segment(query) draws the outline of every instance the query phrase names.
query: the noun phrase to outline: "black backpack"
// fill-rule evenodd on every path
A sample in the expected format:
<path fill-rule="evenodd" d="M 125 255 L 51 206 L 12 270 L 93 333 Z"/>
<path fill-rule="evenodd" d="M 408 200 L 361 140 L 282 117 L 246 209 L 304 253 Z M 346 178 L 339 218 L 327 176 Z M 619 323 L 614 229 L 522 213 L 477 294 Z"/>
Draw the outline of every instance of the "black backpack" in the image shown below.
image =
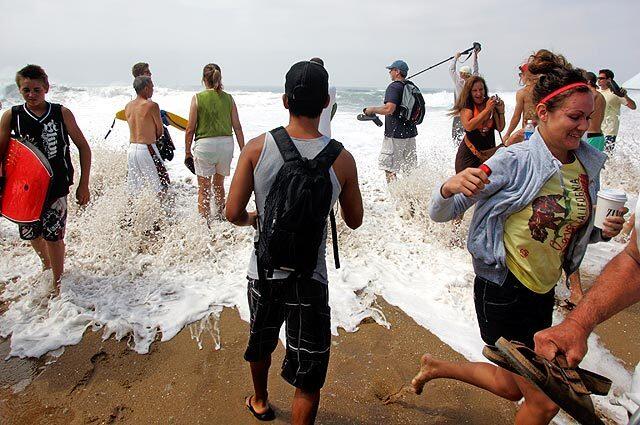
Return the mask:
<path fill-rule="evenodd" d="M 425 114 L 425 102 L 419 88 L 411 81 L 406 80 L 402 82 L 404 86 L 402 100 L 399 108 L 399 112 L 398 116 L 402 121 L 416 125 L 422 124 Z"/>
<path fill-rule="evenodd" d="M 273 270 L 290 271 L 292 277 L 310 278 L 316 268 L 318 253 L 326 227 L 327 217 L 330 216 L 332 231 L 334 258 L 337 269 L 339 265 L 335 216 L 331 208 L 332 186 L 329 170 L 343 148 L 342 144 L 332 139 L 322 151 L 313 159 L 307 159 L 302 157 L 284 128 L 280 127 L 270 131 L 284 160 L 284 164 L 279 170 L 266 198 L 264 212 L 263 226 L 258 228 L 259 236 L 256 246 L 258 273 L 260 280 L 273 277 Z"/>

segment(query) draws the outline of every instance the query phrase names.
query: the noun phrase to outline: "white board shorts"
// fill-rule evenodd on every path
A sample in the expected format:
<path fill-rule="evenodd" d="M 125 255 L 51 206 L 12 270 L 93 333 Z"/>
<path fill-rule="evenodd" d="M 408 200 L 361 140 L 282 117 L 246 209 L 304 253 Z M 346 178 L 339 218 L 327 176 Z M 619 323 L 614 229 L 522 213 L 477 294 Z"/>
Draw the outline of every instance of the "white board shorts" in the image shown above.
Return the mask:
<path fill-rule="evenodd" d="M 193 150 L 194 163 L 196 175 L 204 177 L 208 177 L 217 174 L 224 176 L 229 176 L 234 149 L 234 143 L 233 136 L 222 136 L 218 137 L 207 137 L 196 140 Z"/>
<path fill-rule="evenodd" d="M 157 193 L 165 191 L 169 185 L 169 177 L 166 168 L 158 150 L 155 144 L 150 145 L 137 143 L 130 143 L 128 151 L 128 159 L 127 182 L 130 193 L 138 193 L 143 190 L 150 190 Z"/>
<path fill-rule="evenodd" d="M 395 173 L 403 171 L 409 171 L 417 166 L 417 161 L 416 142 L 414 137 L 405 139 L 385 137 L 383 141 L 382 148 L 379 157 L 379 168 L 382 170 Z"/>

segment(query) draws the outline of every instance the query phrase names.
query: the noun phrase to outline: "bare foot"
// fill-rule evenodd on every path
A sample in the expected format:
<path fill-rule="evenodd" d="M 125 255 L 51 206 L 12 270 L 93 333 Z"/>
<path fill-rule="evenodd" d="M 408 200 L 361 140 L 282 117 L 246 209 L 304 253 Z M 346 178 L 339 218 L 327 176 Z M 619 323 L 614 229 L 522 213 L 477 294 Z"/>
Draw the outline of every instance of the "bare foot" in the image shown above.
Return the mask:
<path fill-rule="evenodd" d="M 437 361 L 428 354 L 424 354 L 421 358 L 421 365 L 419 373 L 412 379 L 411 383 L 414 393 L 418 395 L 422 393 L 424 385 L 430 380 L 435 378 L 436 366 Z"/>

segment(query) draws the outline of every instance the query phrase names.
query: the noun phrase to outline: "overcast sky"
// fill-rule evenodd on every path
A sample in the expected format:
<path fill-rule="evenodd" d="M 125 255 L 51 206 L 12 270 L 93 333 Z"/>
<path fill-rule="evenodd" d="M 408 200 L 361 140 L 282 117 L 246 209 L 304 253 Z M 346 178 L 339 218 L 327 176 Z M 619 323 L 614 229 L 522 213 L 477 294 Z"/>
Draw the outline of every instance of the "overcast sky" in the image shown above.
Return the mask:
<path fill-rule="evenodd" d="M 370 0 L 251 0 L 217 1 L 195 0 L 155 1 L 117 0 L 99 1 L 77 0 L 0 0 L 1 12 L 0 19 L 0 80 L 11 79 L 16 70 L 27 63 L 38 63 L 46 69 L 52 82 L 83 85 L 129 84 L 131 65 L 138 61 L 150 62 L 156 86 L 199 85 L 203 65 L 211 61 L 221 65 L 225 85 L 282 85 L 285 72 L 292 63 L 315 56 L 324 58 L 333 84 L 340 86 L 384 87 L 389 79 L 384 67 L 397 58 L 404 59 L 415 72 L 470 46 L 473 41 L 481 41 L 480 70 L 492 88 L 512 89 L 517 81 L 516 68 L 534 49 L 546 48 L 565 54 L 573 64 L 591 70 L 608 67 L 615 71 L 617 81 L 625 81 L 640 71 L 640 1 L 636 0 L 532 0 L 528 1 L 466 0 L 439 1 L 423 0 L 392 1 Z M 416 84 L 426 88 L 445 88 L 450 86 L 447 65 L 443 65 L 416 78 Z"/>

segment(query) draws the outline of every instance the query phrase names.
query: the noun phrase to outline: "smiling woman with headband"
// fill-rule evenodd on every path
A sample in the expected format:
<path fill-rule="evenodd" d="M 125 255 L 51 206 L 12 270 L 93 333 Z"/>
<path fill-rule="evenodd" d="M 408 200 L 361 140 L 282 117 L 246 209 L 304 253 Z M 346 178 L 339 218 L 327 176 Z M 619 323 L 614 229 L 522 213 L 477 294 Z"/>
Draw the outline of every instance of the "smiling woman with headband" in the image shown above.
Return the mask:
<path fill-rule="evenodd" d="M 541 49 L 528 60 L 529 70 L 538 77 L 532 92 L 539 126 L 528 142 L 501 149 L 478 168 L 468 168 L 449 179 L 433 192 L 430 216 L 437 222 L 451 221 L 475 204 L 475 208 L 469 231 L 468 244 L 475 272 L 474 297 L 480 334 L 487 346 L 485 352 L 490 353 L 499 337 L 521 342 L 533 349 L 533 334 L 551 325 L 554 302 L 554 288 L 564 271 L 567 276 L 576 271 L 584 256 L 588 244 L 616 236 L 620 231 L 624 222 L 623 218 L 608 218 L 601 230 L 593 226 L 592 204 L 599 188 L 599 174 L 606 156 L 581 140 L 594 108 L 593 97 L 581 72 L 573 68 L 562 56 Z M 412 383 L 418 394 L 429 379 L 448 378 L 461 380 L 513 401 L 525 400 L 516 416 L 515 423 L 548 424 L 559 408 L 542 392 L 524 378 L 500 367 L 485 363 L 460 363 L 438 360 L 426 355 L 422 358 L 420 371 Z"/>

